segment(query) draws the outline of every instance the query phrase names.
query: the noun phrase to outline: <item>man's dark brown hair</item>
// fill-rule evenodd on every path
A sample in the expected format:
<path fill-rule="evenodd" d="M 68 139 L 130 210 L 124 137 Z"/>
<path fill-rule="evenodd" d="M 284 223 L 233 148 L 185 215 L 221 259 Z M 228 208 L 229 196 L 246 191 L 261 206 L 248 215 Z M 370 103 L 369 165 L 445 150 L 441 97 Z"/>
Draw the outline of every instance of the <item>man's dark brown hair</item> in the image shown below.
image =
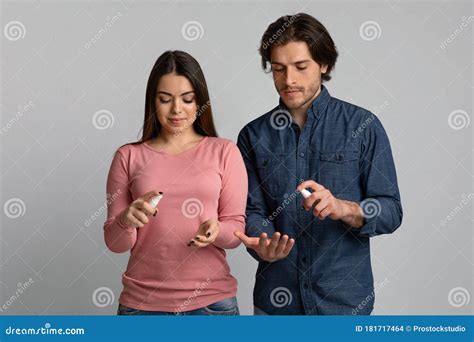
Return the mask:
<path fill-rule="evenodd" d="M 321 65 L 328 65 L 326 73 L 322 75 L 322 81 L 329 81 L 331 78 L 330 74 L 335 65 L 338 55 L 335 44 L 326 28 L 315 18 L 305 13 L 299 13 L 292 15 L 286 15 L 279 18 L 268 26 L 262 37 L 259 50 L 261 57 L 262 68 L 267 72 L 271 70 L 271 51 L 274 46 L 280 46 L 295 41 L 302 41 L 306 43 L 314 61 Z"/>

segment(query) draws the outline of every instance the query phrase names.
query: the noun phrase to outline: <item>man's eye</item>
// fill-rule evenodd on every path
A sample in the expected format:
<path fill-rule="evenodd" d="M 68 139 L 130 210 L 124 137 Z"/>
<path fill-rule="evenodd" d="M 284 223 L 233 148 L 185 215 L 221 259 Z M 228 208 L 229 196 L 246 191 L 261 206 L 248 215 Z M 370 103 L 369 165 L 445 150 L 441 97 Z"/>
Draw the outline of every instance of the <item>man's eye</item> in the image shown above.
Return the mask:
<path fill-rule="evenodd" d="M 284 70 L 284 68 L 274 68 L 272 69 L 276 72 L 283 72 Z"/>
<path fill-rule="evenodd" d="M 304 70 L 308 67 L 297 67 L 298 70 Z"/>

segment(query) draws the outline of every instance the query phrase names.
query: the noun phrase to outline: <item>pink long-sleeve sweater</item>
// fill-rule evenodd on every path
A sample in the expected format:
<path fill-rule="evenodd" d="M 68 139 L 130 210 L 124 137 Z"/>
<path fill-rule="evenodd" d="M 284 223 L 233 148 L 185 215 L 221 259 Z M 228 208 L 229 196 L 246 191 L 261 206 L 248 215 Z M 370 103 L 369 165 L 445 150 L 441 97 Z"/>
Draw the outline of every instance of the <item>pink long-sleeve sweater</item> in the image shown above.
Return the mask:
<path fill-rule="evenodd" d="M 190 150 L 176 155 L 157 150 L 146 143 L 122 146 L 116 152 L 111 165 L 107 181 L 107 219 L 104 225 L 105 243 L 111 251 L 118 253 L 130 251 L 130 256 L 126 271 L 122 276 L 123 290 L 118 301 L 123 305 L 142 310 L 176 312 L 193 310 L 236 295 L 237 281 L 230 273 L 224 249 L 236 248 L 240 242 L 234 235 L 234 231 L 244 231 L 245 211 L 247 192 L 247 176 L 241 153 L 232 141 L 220 138 L 206 137 Z M 158 206 L 159 212 L 155 217 L 149 216 L 149 222 L 139 229 L 125 226 L 118 219 L 120 213 L 129 206 L 131 202 L 151 190 L 163 191 L 164 195 Z M 220 232 L 214 243 L 204 248 L 187 247 L 187 243 L 194 237 L 200 224 L 212 218 L 218 219 Z"/>

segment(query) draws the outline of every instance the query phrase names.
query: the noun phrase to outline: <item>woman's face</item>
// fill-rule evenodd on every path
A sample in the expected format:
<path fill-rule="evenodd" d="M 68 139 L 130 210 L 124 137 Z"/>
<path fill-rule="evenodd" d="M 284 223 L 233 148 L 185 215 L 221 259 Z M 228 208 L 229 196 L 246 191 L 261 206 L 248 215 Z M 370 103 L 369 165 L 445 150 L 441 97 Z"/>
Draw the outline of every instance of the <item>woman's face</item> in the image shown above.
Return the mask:
<path fill-rule="evenodd" d="M 163 130 L 169 133 L 176 134 L 180 134 L 193 129 L 193 122 L 195 121 L 197 112 L 197 106 L 194 89 L 189 81 L 186 77 L 173 73 L 169 73 L 161 77 L 158 83 L 155 102 L 157 117 Z"/>

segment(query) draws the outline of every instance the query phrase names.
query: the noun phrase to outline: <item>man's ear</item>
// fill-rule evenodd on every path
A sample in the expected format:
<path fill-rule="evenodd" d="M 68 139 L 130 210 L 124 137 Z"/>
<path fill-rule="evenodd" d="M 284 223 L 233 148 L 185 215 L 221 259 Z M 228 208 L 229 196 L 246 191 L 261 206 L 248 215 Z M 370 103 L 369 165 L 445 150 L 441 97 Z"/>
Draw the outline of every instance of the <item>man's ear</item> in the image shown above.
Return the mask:
<path fill-rule="evenodd" d="M 321 65 L 321 73 L 324 74 L 327 72 L 328 66 L 329 65 Z"/>

